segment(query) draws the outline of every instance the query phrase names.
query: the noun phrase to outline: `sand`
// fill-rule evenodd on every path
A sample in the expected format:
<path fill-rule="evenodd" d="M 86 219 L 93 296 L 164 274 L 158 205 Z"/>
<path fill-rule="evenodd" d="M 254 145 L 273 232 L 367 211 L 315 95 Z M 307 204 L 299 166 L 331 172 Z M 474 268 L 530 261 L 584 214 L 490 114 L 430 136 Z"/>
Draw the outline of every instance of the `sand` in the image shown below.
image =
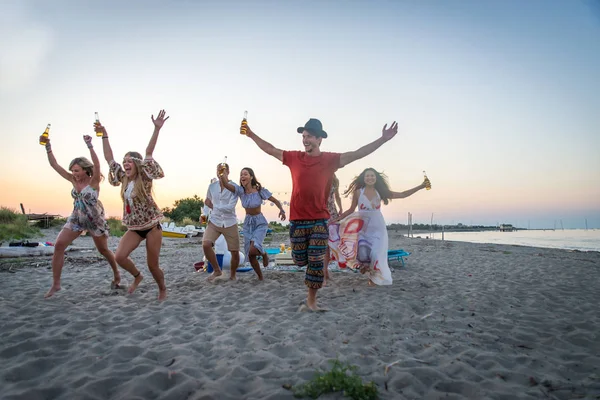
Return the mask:
<path fill-rule="evenodd" d="M 326 313 L 298 313 L 298 304 L 306 298 L 302 273 L 265 271 L 265 282 L 258 282 L 252 272 L 240 274 L 238 282 L 207 283 L 205 273 L 194 273 L 193 263 L 203 258 L 199 239 L 164 239 L 161 263 L 165 272 L 169 298 L 163 303 L 156 302 L 157 288 L 148 271 L 136 294 L 127 297 L 125 290 L 110 290 L 110 266 L 94 251 L 68 253 L 63 275 L 63 290 L 47 301 L 42 297 L 51 285 L 50 257 L 0 261 L 0 399 L 292 399 L 294 395 L 282 385 L 298 385 L 312 378 L 315 370 L 335 358 L 357 366 L 360 377 L 377 383 L 381 399 L 600 399 L 600 253 L 412 239 L 390 233 L 390 246 L 412 252 L 404 269 L 395 262 L 392 287 L 368 288 L 366 276 L 349 272 L 332 272 L 334 281 L 318 293 L 321 305 L 332 309 Z M 145 247 L 133 252 L 133 259 L 144 269 Z M 74 243 L 79 247 L 92 247 L 91 238 L 81 237 Z M 110 246 L 115 249 L 119 239 L 110 238 Z M 122 270 L 124 282 L 133 280 Z M 43 240 L 54 240 L 52 231 Z M 386 365 L 399 361 L 386 372 Z"/>

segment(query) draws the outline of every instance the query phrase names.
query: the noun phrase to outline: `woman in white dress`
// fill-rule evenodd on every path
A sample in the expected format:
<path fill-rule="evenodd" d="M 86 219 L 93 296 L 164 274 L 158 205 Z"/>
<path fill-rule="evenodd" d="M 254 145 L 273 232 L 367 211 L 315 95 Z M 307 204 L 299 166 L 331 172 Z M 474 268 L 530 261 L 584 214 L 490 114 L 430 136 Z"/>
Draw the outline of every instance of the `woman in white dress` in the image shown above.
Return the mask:
<path fill-rule="evenodd" d="M 359 176 L 355 178 L 344 193 L 345 197 L 352 193 L 352 203 L 349 209 L 339 215 L 336 221 L 339 225 L 338 235 L 334 236 L 333 240 L 338 242 L 331 246 L 341 259 L 352 268 L 359 268 L 361 273 L 369 273 L 369 286 L 380 285 L 392 285 L 392 279 L 391 272 L 387 262 L 388 240 L 387 228 L 381 210 L 381 203 L 387 205 L 391 199 L 405 198 L 431 185 L 428 180 L 413 188 L 402 192 L 395 192 L 390 189 L 385 175 L 372 168 L 367 168 Z M 330 246 L 333 238 L 330 233 Z"/>

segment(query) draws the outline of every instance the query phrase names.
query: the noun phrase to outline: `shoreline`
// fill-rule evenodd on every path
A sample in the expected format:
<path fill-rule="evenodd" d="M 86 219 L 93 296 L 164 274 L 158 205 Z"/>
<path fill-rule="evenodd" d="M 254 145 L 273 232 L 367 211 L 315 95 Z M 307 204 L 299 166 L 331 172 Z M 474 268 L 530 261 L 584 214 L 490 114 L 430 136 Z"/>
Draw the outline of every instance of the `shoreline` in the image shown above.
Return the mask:
<path fill-rule="evenodd" d="M 282 386 L 306 383 L 319 367 L 328 368 L 331 358 L 355 365 L 364 382 L 373 381 L 378 387 L 380 399 L 444 398 L 459 399 L 487 398 L 508 399 L 600 397 L 600 311 L 596 305 L 600 294 L 600 254 L 520 246 L 400 238 L 390 234 L 390 248 L 403 248 L 412 254 L 406 258 L 406 268 L 392 262 L 394 285 L 369 289 L 365 275 L 338 271 L 319 293 L 319 304 L 331 310 L 325 313 L 298 313 L 298 306 L 306 297 L 302 273 L 266 270 L 264 282 L 258 282 L 252 272 L 239 274 L 238 282 L 207 283 L 205 273 L 194 273 L 193 263 L 202 257 L 200 238 L 164 239 L 161 257 L 169 298 L 161 303 L 156 301 L 157 289 L 145 264 L 144 243 L 131 256 L 146 277 L 134 295 L 127 296 L 124 290 L 110 290 L 111 273 L 107 263 L 96 251 L 67 253 L 62 280 L 63 290 L 46 300 L 42 297 L 51 284 L 50 257 L 21 258 L 18 263 L 0 260 L 0 358 L 0 381 L 5 399 L 53 398 L 58 399 L 293 399 L 293 394 Z M 91 237 L 80 237 L 73 245 L 92 248 Z M 121 269 L 122 280 L 129 284 L 132 279 Z M 120 238 L 110 238 L 109 245 L 113 250 Z M 273 245 L 287 236 L 279 233 L 273 240 Z M 7 273 L 5 266 L 11 264 L 13 273 Z"/>

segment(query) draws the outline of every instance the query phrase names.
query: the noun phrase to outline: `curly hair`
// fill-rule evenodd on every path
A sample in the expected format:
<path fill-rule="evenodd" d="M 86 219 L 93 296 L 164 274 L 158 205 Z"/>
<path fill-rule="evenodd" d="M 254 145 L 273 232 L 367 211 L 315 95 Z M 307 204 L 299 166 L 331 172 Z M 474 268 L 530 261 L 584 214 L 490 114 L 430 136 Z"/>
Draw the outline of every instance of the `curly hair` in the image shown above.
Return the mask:
<path fill-rule="evenodd" d="M 347 197 L 356 190 L 364 188 L 366 186 L 365 181 L 365 176 L 367 172 L 371 171 L 375 174 L 376 178 L 376 182 L 374 186 L 384 204 L 387 205 L 392 198 L 392 193 L 389 187 L 386 175 L 377 171 L 373 168 L 366 168 L 361 174 L 354 178 L 344 193 L 344 196 Z"/>

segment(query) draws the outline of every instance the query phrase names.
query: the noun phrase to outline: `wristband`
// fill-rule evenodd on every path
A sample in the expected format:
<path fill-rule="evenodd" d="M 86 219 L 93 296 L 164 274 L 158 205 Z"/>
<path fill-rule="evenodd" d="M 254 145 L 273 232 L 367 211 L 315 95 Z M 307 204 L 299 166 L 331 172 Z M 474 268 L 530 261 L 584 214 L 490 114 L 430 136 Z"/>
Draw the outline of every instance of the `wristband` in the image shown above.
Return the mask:
<path fill-rule="evenodd" d="M 102 139 L 108 139 L 108 136 L 103 136 Z"/>

